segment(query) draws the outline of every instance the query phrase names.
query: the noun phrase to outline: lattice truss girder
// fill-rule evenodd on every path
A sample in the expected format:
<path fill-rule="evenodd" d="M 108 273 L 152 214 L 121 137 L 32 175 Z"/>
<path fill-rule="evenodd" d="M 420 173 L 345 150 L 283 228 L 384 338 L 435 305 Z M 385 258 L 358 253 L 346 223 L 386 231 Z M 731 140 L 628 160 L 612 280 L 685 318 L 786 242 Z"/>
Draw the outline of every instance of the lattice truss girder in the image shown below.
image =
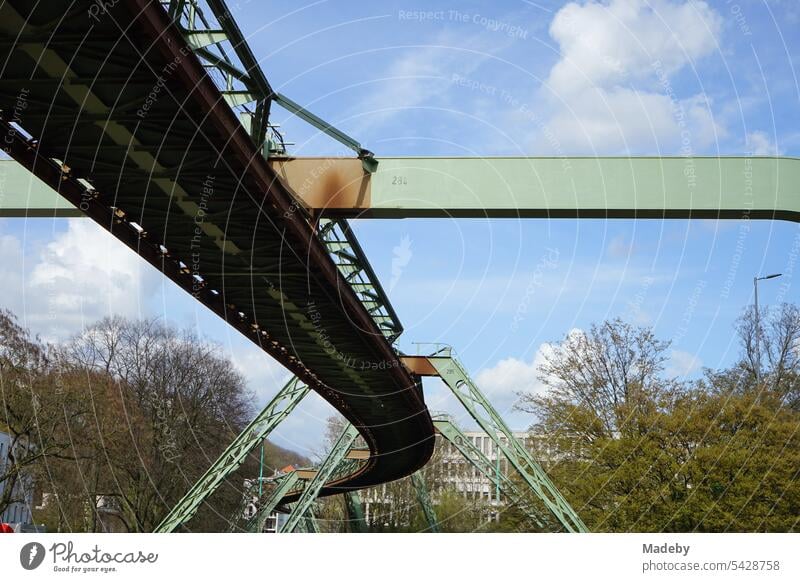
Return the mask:
<path fill-rule="evenodd" d="M 347 467 L 348 463 L 342 463 L 358 437 L 358 431 L 352 424 L 348 423 L 337 440 L 330 452 L 318 468 L 313 476 L 305 485 L 287 520 L 281 527 L 280 532 L 290 532 L 294 531 L 307 512 L 311 509 L 316 500 L 319 493 L 324 486 L 331 481 L 335 481 L 338 474 L 346 474 L 352 471 L 352 467 Z"/>
<path fill-rule="evenodd" d="M 428 532 L 437 533 L 441 531 L 434 507 L 427 487 L 423 477 L 420 472 L 416 472 L 410 477 L 415 493 L 428 525 Z"/>
<path fill-rule="evenodd" d="M 440 435 L 448 442 L 489 481 L 495 487 L 514 505 L 518 506 L 537 529 L 541 529 L 545 527 L 546 520 L 528 497 L 506 473 L 498 470 L 492 461 L 453 423 L 449 419 L 435 418 L 434 425 Z"/>
<path fill-rule="evenodd" d="M 273 101 L 350 147 L 360 156 L 369 154 L 359 143 L 318 118 L 286 97 L 273 90 L 224 2 L 217 0 L 164 0 L 162 4 L 179 27 L 189 46 L 216 84 L 230 108 L 237 114 L 253 140 L 265 156 L 286 154 L 284 139 L 276 127 L 268 122 Z M 404 330 L 357 240 L 344 219 L 320 221 L 318 234 L 344 276 L 388 340 L 393 342 Z"/>
<path fill-rule="evenodd" d="M 175 506 L 156 528 L 154 532 L 171 532 L 190 519 L 196 512 L 199 507 L 220 485 L 224 480 L 243 463 L 247 455 L 262 443 L 265 438 L 290 414 L 310 389 L 296 378 L 292 378 L 249 425 L 240 433 L 209 469 L 192 487 L 189 491 Z"/>
<path fill-rule="evenodd" d="M 428 358 L 438 374 L 460 402 L 503 455 L 516 470 L 538 498 L 566 530 L 572 532 L 583 532 L 588 531 L 584 523 L 553 483 L 539 464 L 513 434 L 497 411 L 480 391 L 459 362 L 450 354 L 439 353 L 435 356 Z"/>

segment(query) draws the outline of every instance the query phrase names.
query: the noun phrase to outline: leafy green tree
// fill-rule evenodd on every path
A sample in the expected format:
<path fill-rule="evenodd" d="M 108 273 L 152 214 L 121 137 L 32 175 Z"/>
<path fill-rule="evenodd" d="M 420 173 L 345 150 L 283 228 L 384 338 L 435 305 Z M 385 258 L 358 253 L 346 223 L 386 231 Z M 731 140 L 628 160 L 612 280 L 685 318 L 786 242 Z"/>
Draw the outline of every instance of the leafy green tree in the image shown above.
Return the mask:
<path fill-rule="evenodd" d="M 541 369 L 550 390 L 544 394 L 522 396 L 520 407 L 537 416 L 533 428 L 550 440 L 554 453 L 544 462 L 547 471 L 592 531 L 793 531 L 797 528 L 800 491 L 797 468 L 800 464 L 800 415 L 788 404 L 786 382 L 793 367 L 791 354 L 779 355 L 783 348 L 777 348 L 768 371 L 771 381 L 756 383 L 745 362 L 719 372 L 708 371 L 701 381 L 686 385 L 662 376 L 666 345 L 655 338 L 651 330 L 632 327 L 617 320 L 596 327 L 581 337 L 571 336 L 558 345 Z M 747 340 L 743 337 L 743 349 L 747 355 Z M 786 331 L 786 320 L 778 325 Z M 782 381 L 772 374 L 783 374 Z"/>
<path fill-rule="evenodd" d="M 478 500 L 472 500 L 465 498 L 462 492 L 458 491 L 451 486 L 442 488 L 435 497 L 434 506 L 440 530 L 446 533 L 463 533 L 479 531 L 484 531 L 490 524 L 488 519 L 489 513 L 488 503 Z M 417 504 L 415 508 L 409 530 L 414 532 L 423 531 L 429 527 L 421 508 Z"/>
<path fill-rule="evenodd" d="M 521 394 L 516 408 L 538 415 L 538 427 L 548 434 L 559 436 L 566 432 L 581 431 L 579 436 L 588 441 L 616 436 L 624 431 L 636 430 L 638 418 L 669 385 L 661 376 L 667 357 L 669 343 L 657 339 L 651 329 L 634 326 L 616 319 L 592 326 L 588 332 L 572 332 L 553 348 L 539 369 L 541 381 L 550 389 L 544 394 Z"/>

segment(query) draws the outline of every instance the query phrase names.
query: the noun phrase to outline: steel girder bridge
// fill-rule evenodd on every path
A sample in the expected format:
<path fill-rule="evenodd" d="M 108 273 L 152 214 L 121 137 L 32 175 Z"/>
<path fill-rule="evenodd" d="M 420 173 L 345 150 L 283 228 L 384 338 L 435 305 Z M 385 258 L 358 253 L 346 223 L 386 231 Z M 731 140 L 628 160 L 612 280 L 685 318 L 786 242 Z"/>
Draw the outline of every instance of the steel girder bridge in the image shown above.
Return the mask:
<path fill-rule="evenodd" d="M 78 210 L 102 226 L 283 365 L 340 411 L 358 430 L 372 454 L 357 471 L 325 485 L 323 495 L 342 488 L 360 488 L 403 477 L 424 465 L 433 451 L 434 428 L 423 399 L 420 382 L 401 363 L 390 342 L 402 330 L 346 225 L 323 224 L 310 214 L 266 160 L 276 143 L 268 126 L 270 105 L 283 102 L 263 76 L 225 5 L 218 1 L 209 1 L 203 14 L 193 2 L 162 3 L 146 0 L 99 3 L 88 0 L 33 3 L 13 0 L 0 4 L 2 142 L 6 152 Z M 370 154 L 357 148 L 365 166 L 370 167 Z"/>
<path fill-rule="evenodd" d="M 344 492 L 357 529 L 364 527 L 357 490 L 410 475 L 432 532 L 438 530 L 433 504 L 417 471 L 430 459 L 437 431 L 514 503 L 520 506 L 534 528 L 586 531 L 583 522 L 445 347 L 425 357 L 404 357 L 392 345 L 404 329 L 345 219 L 354 217 L 741 218 L 799 220 L 800 160 L 781 158 L 377 158 L 356 141 L 272 88 L 222 0 L 121 0 L 110 4 L 84 0 L 41 3 L 7 0 L 0 4 L 0 127 L 3 150 L 18 162 L 0 162 L 0 216 L 89 216 L 296 375 L 236 439 L 157 528 L 169 532 L 186 523 L 210 494 L 313 388 L 350 421 L 322 465 L 273 478 L 249 529 L 258 530 L 268 510 L 294 504 L 286 530 L 314 531 L 313 506 L 317 497 Z M 445 419 L 432 420 L 422 397 L 421 376 L 439 375 L 516 471 L 518 480 L 502 474 Z M 353 158 L 298 158 L 288 155 L 281 135 L 270 123 L 270 110 L 276 104 L 354 151 Z"/>

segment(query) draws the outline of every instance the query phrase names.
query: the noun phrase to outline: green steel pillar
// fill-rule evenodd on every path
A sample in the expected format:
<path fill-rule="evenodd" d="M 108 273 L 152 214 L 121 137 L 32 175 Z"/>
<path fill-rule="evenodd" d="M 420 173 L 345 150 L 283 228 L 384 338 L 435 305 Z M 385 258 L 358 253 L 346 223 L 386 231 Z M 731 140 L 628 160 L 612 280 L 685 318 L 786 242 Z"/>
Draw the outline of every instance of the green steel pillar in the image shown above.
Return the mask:
<path fill-rule="evenodd" d="M 501 503 L 500 490 L 500 476 L 501 472 L 500 451 L 497 449 L 495 449 L 496 463 L 496 481 L 495 485 L 496 495 L 496 500 L 499 505 Z"/>
<path fill-rule="evenodd" d="M 344 496 L 347 511 L 348 521 L 348 528 L 351 533 L 366 533 L 368 530 L 364 514 L 363 505 L 358 491 L 348 491 Z"/>
<path fill-rule="evenodd" d="M 553 483 L 539 464 L 515 437 L 502 418 L 481 392 L 458 361 L 450 354 L 444 355 L 440 352 L 428 359 L 447 386 L 503 454 L 546 507 L 568 532 L 584 532 L 588 531 L 584 523 Z"/>
<path fill-rule="evenodd" d="M 428 531 L 439 534 L 441 530 L 438 521 L 427 487 L 423 478 L 419 471 L 411 474 L 411 481 L 415 490 L 416 496 L 428 524 Z"/>
<path fill-rule="evenodd" d="M 314 510 L 314 505 L 313 503 L 299 519 L 295 528 L 291 533 L 320 533 Z M 297 506 L 294 503 L 291 509 L 293 514 L 296 510 Z M 286 531 L 282 529 L 281 532 Z"/>
<path fill-rule="evenodd" d="M 308 392 L 309 388 L 297 379 L 293 377 L 272 400 L 219 457 L 207 472 L 203 475 L 154 530 L 155 533 L 166 533 L 171 532 L 190 519 L 196 512 L 199 506 L 218 488 L 222 481 L 243 463 L 247 455 L 263 441 L 297 405 Z"/>
<path fill-rule="evenodd" d="M 302 515 L 292 533 L 320 533 L 317 521 L 314 514 L 313 510 L 309 509 L 306 513 Z M 291 511 L 295 511 L 293 507 Z"/>
<path fill-rule="evenodd" d="M 264 442 L 262 439 L 260 450 L 259 476 L 259 483 L 258 494 L 260 499 L 263 494 L 263 482 L 264 476 L 263 478 L 264 466 L 264 459 L 265 451 Z"/>
<path fill-rule="evenodd" d="M 491 460 L 475 445 L 468 438 L 457 426 L 447 419 L 434 419 L 434 425 L 438 433 L 447 441 L 484 476 L 495 486 L 499 500 L 501 490 L 512 504 L 519 506 L 529 520 L 538 528 L 543 528 L 546 521 L 540 513 L 526 497 L 513 480 L 499 470 L 500 452 L 498 448 L 498 465 L 494 467 Z"/>
<path fill-rule="evenodd" d="M 346 465 L 343 461 L 358 436 L 358 431 L 352 424 L 348 423 L 326 458 L 319 467 L 312 479 L 308 482 L 288 519 L 281 528 L 280 532 L 290 532 L 294 531 L 305 514 L 314 503 L 321 489 L 341 467 Z"/>
<path fill-rule="evenodd" d="M 302 520 L 303 524 L 303 530 L 307 533 L 320 533 L 314 510 L 313 505 L 305 513 Z"/>
<path fill-rule="evenodd" d="M 247 529 L 251 532 L 258 533 L 262 532 L 267 519 L 284 496 L 295 487 L 299 479 L 297 473 L 293 471 L 275 479 L 275 487 L 266 499 L 260 499 L 259 506 L 256 514 L 248 525 Z"/>

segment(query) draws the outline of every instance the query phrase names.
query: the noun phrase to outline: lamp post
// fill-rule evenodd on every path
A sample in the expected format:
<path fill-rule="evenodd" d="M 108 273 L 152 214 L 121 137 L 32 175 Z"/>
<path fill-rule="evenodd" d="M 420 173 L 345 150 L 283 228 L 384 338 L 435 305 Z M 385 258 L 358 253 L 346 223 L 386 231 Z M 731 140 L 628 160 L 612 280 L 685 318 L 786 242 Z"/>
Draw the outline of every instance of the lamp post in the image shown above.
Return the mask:
<path fill-rule="evenodd" d="M 772 279 L 780 277 L 782 273 L 778 273 L 760 277 L 754 277 L 753 281 L 754 287 L 755 328 L 755 349 L 756 355 L 755 371 L 756 381 L 760 382 L 761 365 L 760 342 L 760 319 L 758 301 L 758 281 Z"/>

